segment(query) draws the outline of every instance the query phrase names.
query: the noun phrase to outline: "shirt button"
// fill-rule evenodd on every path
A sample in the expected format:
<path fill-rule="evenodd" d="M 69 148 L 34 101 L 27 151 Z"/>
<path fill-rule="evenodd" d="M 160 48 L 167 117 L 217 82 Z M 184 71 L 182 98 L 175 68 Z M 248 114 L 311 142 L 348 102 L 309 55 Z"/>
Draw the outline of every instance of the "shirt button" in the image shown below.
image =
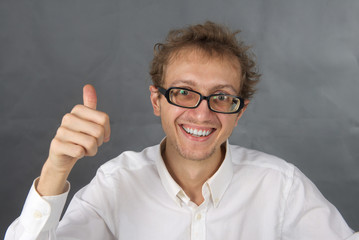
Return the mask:
<path fill-rule="evenodd" d="M 39 219 L 42 218 L 43 215 L 42 214 L 40 211 L 36 210 L 33 215 L 33 216 L 35 219 Z"/>
<path fill-rule="evenodd" d="M 196 217 L 197 220 L 201 220 L 201 216 L 202 217 L 200 213 L 198 213 Z"/>

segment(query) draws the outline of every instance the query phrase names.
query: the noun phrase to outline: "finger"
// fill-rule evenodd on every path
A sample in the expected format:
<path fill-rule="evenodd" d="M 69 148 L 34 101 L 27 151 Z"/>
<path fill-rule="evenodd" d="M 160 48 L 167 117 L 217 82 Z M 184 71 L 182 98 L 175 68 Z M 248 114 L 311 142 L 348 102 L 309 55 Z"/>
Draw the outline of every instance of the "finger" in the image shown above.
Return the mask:
<path fill-rule="evenodd" d="M 83 87 L 83 102 L 85 106 L 90 108 L 92 109 L 96 109 L 97 105 L 97 97 L 95 88 L 92 85 L 88 84 Z"/>
<path fill-rule="evenodd" d="M 80 132 L 89 135 L 93 137 L 97 140 L 97 144 L 98 146 L 102 145 L 104 139 L 105 131 L 105 130 L 103 126 L 93 122 L 82 119 L 73 114 L 69 113 L 63 117 L 61 127 L 66 127 L 66 128 L 76 132 Z"/>
<path fill-rule="evenodd" d="M 79 132 L 73 131 L 64 127 L 60 127 L 57 131 L 56 138 L 63 142 L 70 143 L 81 146 L 81 147 L 85 149 L 85 155 L 88 156 L 92 156 L 96 155 L 98 148 L 98 146 L 97 139 L 89 135 Z"/>
<path fill-rule="evenodd" d="M 81 105 L 77 105 L 72 109 L 71 113 L 80 118 L 86 120 L 93 122 L 102 126 L 103 126 L 105 132 L 104 135 L 104 142 L 108 142 L 110 139 L 111 131 L 110 124 L 110 120 L 109 116 L 105 113 L 100 111 L 90 109 Z"/>
<path fill-rule="evenodd" d="M 54 138 L 51 143 L 51 145 L 50 152 L 58 156 L 67 156 L 76 159 L 84 158 L 86 151 L 82 146 L 74 144 L 68 142 L 64 142 L 56 138 Z"/>

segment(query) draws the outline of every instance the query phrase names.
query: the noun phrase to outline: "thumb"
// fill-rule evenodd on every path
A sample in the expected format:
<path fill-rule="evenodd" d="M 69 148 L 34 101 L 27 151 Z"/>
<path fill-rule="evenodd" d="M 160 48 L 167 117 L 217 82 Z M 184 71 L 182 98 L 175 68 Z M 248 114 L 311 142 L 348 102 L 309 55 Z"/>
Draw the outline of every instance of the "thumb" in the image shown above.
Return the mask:
<path fill-rule="evenodd" d="M 94 109 L 96 109 L 97 103 L 97 97 L 95 88 L 92 85 L 88 84 L 83 87 L 83 102 L 85 106 Z"/>

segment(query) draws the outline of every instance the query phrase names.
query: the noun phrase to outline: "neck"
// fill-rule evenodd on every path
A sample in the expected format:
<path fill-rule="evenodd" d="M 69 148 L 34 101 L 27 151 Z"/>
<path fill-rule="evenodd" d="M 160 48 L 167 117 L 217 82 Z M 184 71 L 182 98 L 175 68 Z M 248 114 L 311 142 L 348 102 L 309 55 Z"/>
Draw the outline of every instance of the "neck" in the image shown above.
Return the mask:
<path fill-rule="evenodd" d="M 199 206 L 204 200 L 202 193 L 202 187 L 205 182 L 217 171 L 221 164 L 224 158 L 225 154 L 225 147 L 223 146 L 214 154 L 210 158 L 202 160 L 195 160 L 187 159 L 182 156 L 178 154 L 174 154 L 170 146 L 166 146 L 166 142 L 163 143 L 162 150 L 162 156 L 164 160 L 166 166 L 169 172 L 172 177 L 179 185 L 191 200 Z"/>

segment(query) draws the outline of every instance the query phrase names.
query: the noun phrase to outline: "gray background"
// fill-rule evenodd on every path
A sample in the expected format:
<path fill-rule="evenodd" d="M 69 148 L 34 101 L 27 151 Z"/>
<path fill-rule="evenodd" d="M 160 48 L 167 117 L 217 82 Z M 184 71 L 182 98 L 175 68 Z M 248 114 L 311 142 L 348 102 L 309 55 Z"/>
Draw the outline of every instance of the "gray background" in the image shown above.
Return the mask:
<path fill-rule="evenodd" d="M 112 140 L 103 146 L 96 157 L 84 159 L 77 164 L 70 177 L 72 188 L 70 196 L 90 181 L 101 164 L 125 150 L 139 150 L 159 142 L 164 136 L 158 119 L 152 114 L 148 88 L 150 81 L 148 70 L 154 44 L 163 40 L 169 29 L 210 20 L 225 24 L 234 29 L 242 29 L 241 38 L 252 45 L 258 61 L 260 71 L 263 75 L 258 92 L 231 138 L 231 143 L 253 148 L 279 156 L 296 165 L 314 182 L 325 196 L 337 207 L 354 230 L 359 231 L 359 113 L 358 109 L 359 71 L 359 1 L 313 0 L 292 1 L 284 0 L 183 1 L 119 0 L 42 0 L 0 0 L 0 148 L 1 154 L 0 169 L 1 199 L 0 230 L 3 235 L 6 228 L 19 214 L 33 179 L 37 177 L 47 156 L 49 144 L 64 114 L 82 100 L 82 86 L 86 83 L 92 83 L 98 91 L 99 109 L 111 115 Z"/>

